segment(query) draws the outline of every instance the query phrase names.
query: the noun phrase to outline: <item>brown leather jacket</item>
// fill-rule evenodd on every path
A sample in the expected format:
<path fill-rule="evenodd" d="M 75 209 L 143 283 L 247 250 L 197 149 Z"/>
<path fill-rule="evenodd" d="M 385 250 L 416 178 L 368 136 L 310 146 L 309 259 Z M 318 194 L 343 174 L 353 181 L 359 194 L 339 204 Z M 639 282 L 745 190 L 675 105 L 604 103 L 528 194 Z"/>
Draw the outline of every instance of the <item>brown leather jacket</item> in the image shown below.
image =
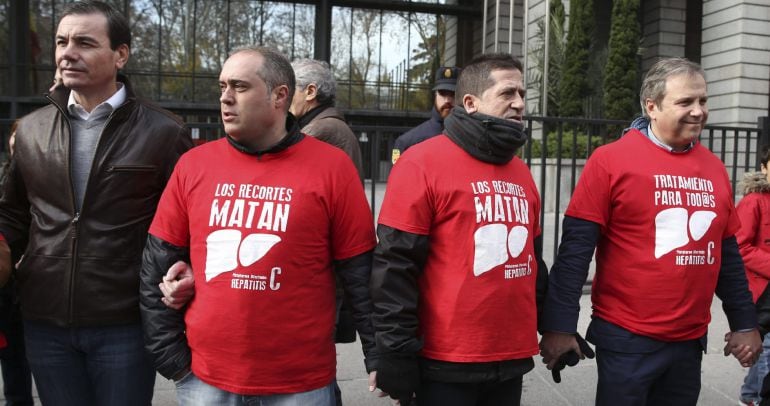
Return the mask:
<path fill-rule="evenodd" d="M 77 213 L 70 169 L 71 129 L 66 106 L 70 90 L 60 87 L 47 97 L 51 103 L 22 118 L 18 126 L 14 154 L 0 200 L 0 231 L 9 243 L 28 236 L 28 245 L 16 272 L 23 317 L 63 326 L 103 326 L 140 322 L 138 295 L 142 252 L 157 203 L 178 158 L 192 146 L 189 131 L 178 117 L 135 96 L 126 78 L 118 77 L 127 89 L 127 101 L 112 113 L 98 142 L 81 210 Z"/>
<path fill-rule="evenodd" d="M 347 124 L 341 112 L 334 107 L 329 106 L 313 117 L 311 121 L 301 128 L 302 132 L 341 149 L 350 157 L 359 173 L 362 183 L 364 179 L 362 156 L 358 140 L 355 135 Z"/>

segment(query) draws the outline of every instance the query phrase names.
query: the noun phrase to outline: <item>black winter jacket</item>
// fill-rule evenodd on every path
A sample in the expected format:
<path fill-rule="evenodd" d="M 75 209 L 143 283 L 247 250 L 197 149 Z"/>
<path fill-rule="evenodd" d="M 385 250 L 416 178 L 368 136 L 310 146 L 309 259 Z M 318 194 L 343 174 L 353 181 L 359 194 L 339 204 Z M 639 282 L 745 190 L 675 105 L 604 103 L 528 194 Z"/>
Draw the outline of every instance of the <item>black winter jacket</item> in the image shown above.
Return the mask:
<path fill-rule="evenodd" d="M 419 143 L 442 133 L 444 129 L 443 119 L 435 107 L 431 112 L 431 118 L 403 134 L 397 138 L 394 144 L 394 149 L 399 151 L 401 155 L 409 148 Z"/>
<path fill-rule="evenodd" d="M 127 100 L 110 115 L 98 142 L 81 210 L 77 212 L 71 174 L 71 128 L 66 105 L 70 91 L 62 86 L 48 96 L 50 104 L 22 118 L 17 129 L 15 151 L 0 201 L 0 232 L 11 244 L 28 236 L 28 246 L 16 273 L 23 317 L 62 326 L 99 326 L 137 323 L 140 319 L 138 299 L 141 256 L 148 230 L 161 194 L 179 156 L 193 146 L 189 132 L 178 117 L 136 97 L 127 79 L 121 76 L 117 79 L 126 86 Z"/>

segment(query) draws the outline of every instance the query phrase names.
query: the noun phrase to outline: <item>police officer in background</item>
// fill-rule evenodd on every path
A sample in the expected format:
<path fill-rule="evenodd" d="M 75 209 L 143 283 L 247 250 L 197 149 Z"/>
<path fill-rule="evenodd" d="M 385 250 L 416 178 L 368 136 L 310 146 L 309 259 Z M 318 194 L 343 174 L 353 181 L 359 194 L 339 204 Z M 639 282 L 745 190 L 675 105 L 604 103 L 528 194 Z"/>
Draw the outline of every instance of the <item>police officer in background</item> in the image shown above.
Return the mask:
<path fill-rule="evenodd" d="M 447 117 L 454 106 L 454 101 L 457 79 L 461 71 L 459 67 L 440 67 L 436 72 L 433 90 L 434 94 L 434 107 L 431 113 L 431 118 L 414 128 L 398 137 L 395 142 L 392 154 L 392 162 L 395 163 L 403 152 L 412 146 L 441 133 L 444 129 L 443 119 Z"/>

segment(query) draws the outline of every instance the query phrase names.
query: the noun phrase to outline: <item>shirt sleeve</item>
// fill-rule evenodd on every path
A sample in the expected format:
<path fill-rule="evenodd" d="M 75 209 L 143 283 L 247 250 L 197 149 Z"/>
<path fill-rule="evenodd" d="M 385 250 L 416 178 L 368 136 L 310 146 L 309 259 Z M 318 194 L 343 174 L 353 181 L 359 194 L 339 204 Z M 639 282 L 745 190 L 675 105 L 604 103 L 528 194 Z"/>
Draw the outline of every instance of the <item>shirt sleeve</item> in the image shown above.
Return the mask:
<path fill-rule="evenodd" d="M 394 166 L 388 179 L 387 188 L 380 213 L 378 223 L 400 230 L 419 235 L 428 235 L 430 231 L 433 215 L 431 195 L 425 173 L 419 165 L 405 156 Z"/>
<path fill-rule="evenodd" d="M 723 239 L 731 237 L 736 236 L 741 227 L 741 221 L 738 215 L 734 202 L 734 198 L 731 187 L 731 183 L 728 176 L 726 171 L 723 171 L 723 174 L 726 187 L 728 191 L 729 197 L 727 205 L 728 215 L 728 220 L 723 235 Z"/>
<path fill-rule="evenodd" d="M 341 186 L 337 192 L 337 188 L 331 188 L 333 195 L 331 201 L 333 202 L 331 223 L 332 241 L 332 255 L 335 260 L 341 260 L 350 258 L 373 249 L 376 243 L 373 218 L 371 211 L 367 202 L 363 187 L 358 177 L 357 171 L 349 159 L 341 160 L 340 168 L 336 171 L 339 175 L 335 177 L 337 184 Z"/>
<path fill-rule="evenodd" d="M 166 186 L 159 202 L 155 216 L 149 230 L 149 233 L 171 244 L 181 247 L 189 247 L 189 225 L 187 201 L 188 194 L 185 189 L 184 184 L 184 174 L 186 166 L 186 160 L 183 156 L 176 166 Z"/>
<path fill-rule="evenodd" d="M 609 220 L 611 195 L 611 173 L 604 158 L 605 154 L 599 149 L 589 158 L 576 186 L 567 209 L 565 215 L 599 224 L 603 229 L 607 224 Z"/>

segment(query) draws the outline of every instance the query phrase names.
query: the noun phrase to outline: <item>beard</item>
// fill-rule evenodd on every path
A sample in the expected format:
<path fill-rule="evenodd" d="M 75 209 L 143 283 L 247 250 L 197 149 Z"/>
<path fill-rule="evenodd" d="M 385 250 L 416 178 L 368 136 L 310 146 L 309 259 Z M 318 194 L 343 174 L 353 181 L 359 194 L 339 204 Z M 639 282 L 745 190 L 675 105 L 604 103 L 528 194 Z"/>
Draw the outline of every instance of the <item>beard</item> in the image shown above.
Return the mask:
<path fill-rule="evenodd" d="M 435 107 L 438 112 L 442 118 L 442 119 L 447 117 L 450 113 L 452 109 L 454 106 L 450 103 L 446 103 L 440 106 L 435 104 Z"/>

